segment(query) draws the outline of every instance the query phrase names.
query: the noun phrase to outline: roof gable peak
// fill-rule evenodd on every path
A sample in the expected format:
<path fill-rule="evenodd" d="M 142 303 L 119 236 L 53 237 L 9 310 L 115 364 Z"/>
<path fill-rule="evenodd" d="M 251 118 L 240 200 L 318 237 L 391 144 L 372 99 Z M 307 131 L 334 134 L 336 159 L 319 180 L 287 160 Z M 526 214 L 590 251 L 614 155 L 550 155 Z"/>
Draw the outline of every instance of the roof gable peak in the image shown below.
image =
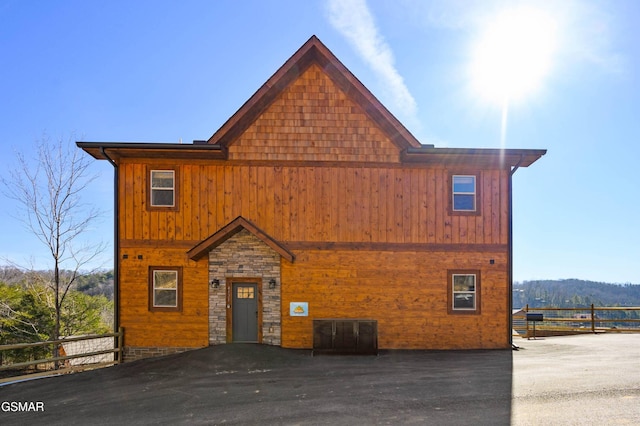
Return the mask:
<path fill-rule="evenodd" d="M 204 240 L 195 246 L 187 252 L 187 256 L 191 259 L 196 261 L 207 255 L 213 249 L 217 247 L 235 235 L 242 230 L 245 229 L 290 262 L 294 262 L 294 256 L 287 248 L 267 234 L 255 225 L 241 216 L 238 217 Z"/>
<path fill-rule="evenodd" d="M 295 80 L 313 63 L 317 64 L 329 77 L 335 84 L 366 111 L 367 115 L 379 125 L 383 132 L 387 134 L 391 141 L 401 149 L 412 147 L 416 148 L 422 146 L 419 142 L 345 66 L 337 58 L 314 34 L 244 103 L 236 113 L 232 116 L 208 139 L 207 143 L 220 145 L 224 151 L 252 124 L 261 113 L 265 111 L 284 89 Z"/>

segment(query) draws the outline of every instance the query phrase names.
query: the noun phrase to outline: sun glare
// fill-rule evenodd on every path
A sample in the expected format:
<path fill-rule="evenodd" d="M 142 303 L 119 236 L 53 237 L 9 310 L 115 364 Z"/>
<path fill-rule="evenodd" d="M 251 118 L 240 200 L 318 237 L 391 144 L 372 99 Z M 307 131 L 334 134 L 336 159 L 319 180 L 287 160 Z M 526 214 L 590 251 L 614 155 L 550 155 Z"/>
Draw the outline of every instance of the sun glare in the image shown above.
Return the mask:
<path fill-rule="evenodd" d="M 474 56 L 471 70 L 474 89 L 485 99 L 504 105 L 521 99 L 535 92 L 539 87 L 551 68 L 553 55 L 556 48 L 556 25 L 551 16 L 539 10 L 531 8 L 520 8 L 503 12 L 487 23 L 486 29 L 479 39 L 474 51 Z"/>

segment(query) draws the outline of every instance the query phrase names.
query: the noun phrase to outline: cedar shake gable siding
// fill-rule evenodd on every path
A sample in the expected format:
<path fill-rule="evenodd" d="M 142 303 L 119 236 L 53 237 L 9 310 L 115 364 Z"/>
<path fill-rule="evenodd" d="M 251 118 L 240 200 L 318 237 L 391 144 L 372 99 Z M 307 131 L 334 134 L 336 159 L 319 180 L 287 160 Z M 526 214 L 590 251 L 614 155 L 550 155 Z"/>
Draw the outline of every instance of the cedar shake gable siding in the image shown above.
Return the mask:
<path fill-rule="evenodd" d="M 417 148 L 422 145 L 333 54 L 314 34 L 242 107 L 206 142 L 220 146 L 226 150 L 272 102 L 282 94 L 289 85 L 303 74 L 312 63 L 322 70 L 322 74 L 331 79 L 340 92 L 348 94 L 351 99 L 376 122 L 400 149 L 405 149 L 411 147 Z M 316 100 L 308 96 L 306 106 L 313 106 Z M 314 93 L 314 86 L 308 86 L 309 93 Z"/>

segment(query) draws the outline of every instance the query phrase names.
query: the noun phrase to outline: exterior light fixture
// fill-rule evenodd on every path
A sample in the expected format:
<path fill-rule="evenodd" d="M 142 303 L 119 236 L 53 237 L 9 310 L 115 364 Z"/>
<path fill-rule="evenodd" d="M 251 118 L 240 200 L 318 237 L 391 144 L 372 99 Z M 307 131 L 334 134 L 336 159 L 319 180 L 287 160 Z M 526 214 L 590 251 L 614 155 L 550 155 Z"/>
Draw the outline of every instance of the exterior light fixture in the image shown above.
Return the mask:
<path fill-rule="evenodd" d="M 211 287 L 214 288 L 219 288 L 220 284 L 220 280 L 218 279 L 213 279 L 211 282 Z"/>
<path fill-rule="evenodd" d="M 272 279 L 269 280 L 269 289 L 275 289 L 276 285 L 276 280 L 272 278 Z"/>

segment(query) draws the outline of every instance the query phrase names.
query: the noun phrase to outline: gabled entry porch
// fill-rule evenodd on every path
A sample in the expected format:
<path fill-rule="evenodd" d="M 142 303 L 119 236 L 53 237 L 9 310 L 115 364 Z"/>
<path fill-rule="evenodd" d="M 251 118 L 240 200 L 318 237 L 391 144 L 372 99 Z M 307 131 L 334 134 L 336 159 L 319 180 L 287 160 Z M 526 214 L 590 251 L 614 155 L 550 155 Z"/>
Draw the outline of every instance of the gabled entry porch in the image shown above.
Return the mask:
<path fill-rule="evenodd" d="M 240 343 L 262 343 L 272 345 L 281 345 L 281 258 L 293 262 L 295 256 L 283 246 L 243 217 L 239 217 L 187 252 L 190 258 L 196 260 L 207 256 L 209 260 L 209 344 Z"/>

